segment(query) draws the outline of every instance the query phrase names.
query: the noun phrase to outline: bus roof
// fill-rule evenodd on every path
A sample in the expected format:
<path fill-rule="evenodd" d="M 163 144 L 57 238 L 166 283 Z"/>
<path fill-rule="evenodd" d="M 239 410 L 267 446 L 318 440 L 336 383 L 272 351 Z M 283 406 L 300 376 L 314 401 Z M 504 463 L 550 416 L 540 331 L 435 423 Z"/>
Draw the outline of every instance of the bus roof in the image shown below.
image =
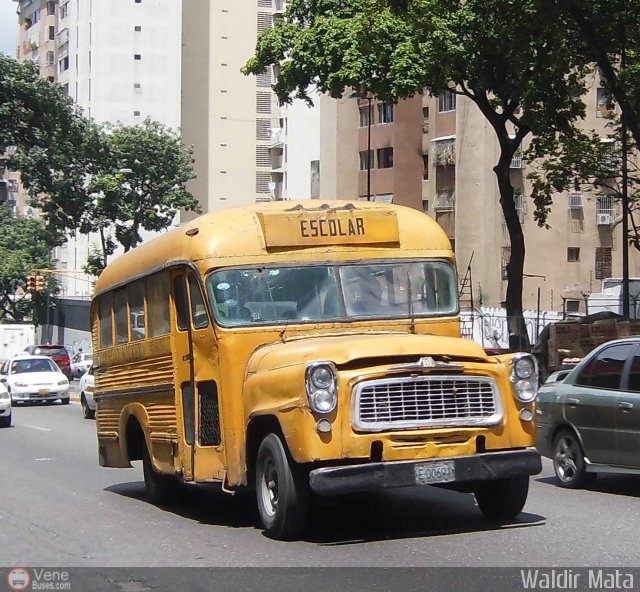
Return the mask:
<path fill-rule="evenodd" d="M 203 271 L 218 266 L 293 261 L 304 263 L 327 259 L 327 251 L 331 251 L 331 259 L 339 260 L 362 259 L 365 252 L 368 257 L 415 256 L 452 257 L 450 242 L 442 228 L 431 218 L 414 209 L 397 205 L 358 201 L 334 201 L 306 200 L 267 202 L 223 210 L 203 215 L 147 242 L 118 257 L 106 267 L 98 279 L 95 291 L 96 295 L 145 275 L 181 262 L 192 261 Z"/>

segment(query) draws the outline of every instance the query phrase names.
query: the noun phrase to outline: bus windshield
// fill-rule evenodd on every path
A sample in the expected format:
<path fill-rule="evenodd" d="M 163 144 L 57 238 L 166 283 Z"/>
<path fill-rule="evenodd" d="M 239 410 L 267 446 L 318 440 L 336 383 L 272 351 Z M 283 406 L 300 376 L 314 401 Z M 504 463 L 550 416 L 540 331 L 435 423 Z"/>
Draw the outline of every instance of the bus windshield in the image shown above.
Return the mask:
<path fill-rule="evenodd" d="M 382 318 L 401 319 L 416 317 L 452 315 L 457 312 L 456 276 L 453 266 L 445 260 L 400 261 L 360 264 L 339 264 L 290 267 L 284 266 L 268 266 L 252 268 L 227 268 L 215 271 L 208 276 L 207 285 L 216 318 L 223 326 L 241 326 L 259 324 L 277 324 L 297 322 L 325 322 Z"/>

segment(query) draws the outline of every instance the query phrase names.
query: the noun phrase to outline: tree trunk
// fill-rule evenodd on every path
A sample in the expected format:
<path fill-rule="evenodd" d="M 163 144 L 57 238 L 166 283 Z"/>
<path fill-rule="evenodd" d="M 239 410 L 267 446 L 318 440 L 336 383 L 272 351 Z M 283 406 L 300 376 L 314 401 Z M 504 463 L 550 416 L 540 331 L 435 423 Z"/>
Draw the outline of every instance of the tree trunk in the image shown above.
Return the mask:
<path fill-rule="evenodd" d="M 494 170 L 498 183 L 501 204 L 510 239 L 511 248 L 510 259 L 507 265 L 507 279 L 506 302 L 505 302 L 509 335 L 509 350 L 514 351 L 530 351 L 530 344 L 524 320 L 522 298 L 525 251 L 524 236 L 515 206 L 514 193 L 509 174 L 510 170 L 510 160 L 504 152 Z"/>

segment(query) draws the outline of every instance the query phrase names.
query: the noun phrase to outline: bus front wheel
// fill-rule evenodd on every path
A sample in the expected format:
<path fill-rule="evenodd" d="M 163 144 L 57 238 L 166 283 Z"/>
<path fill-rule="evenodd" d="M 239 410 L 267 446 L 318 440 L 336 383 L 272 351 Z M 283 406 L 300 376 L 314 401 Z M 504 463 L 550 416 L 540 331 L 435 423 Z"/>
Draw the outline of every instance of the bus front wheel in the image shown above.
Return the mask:
<path fill-rule="evenodd" d="M 526 502 L 528 496 L 529 484 L 529 476 L 508 478 L 495 481 L 484 481 L 475 492 L 475 497 L 479 508 L 487 519 L 499 521 L 507 521 L 516 517 L 522 510 Z"/>
<path fill-rule="evenodd" d="M 258 508 L 265 533 L 274 539 L 287 540 L 294 538 L 304 529 L 308 512 L 310 492 L 309 491 L 308 474 L 290 458 L 281 439 L 271 432 L 262 441 L 257 455 L 256 472 L 256 492 Z"/>
<path fill-rule="evenodd" d="M 144 481 L 147 495 L 150 502 L 156 505 L 168 505 L 176 500 L 178 488 L 178 480 L 172 475 L 168 475 L 160 473 L 154 468 L 149 454 L 148 447 L 144 444 L 142 457 Z"/>

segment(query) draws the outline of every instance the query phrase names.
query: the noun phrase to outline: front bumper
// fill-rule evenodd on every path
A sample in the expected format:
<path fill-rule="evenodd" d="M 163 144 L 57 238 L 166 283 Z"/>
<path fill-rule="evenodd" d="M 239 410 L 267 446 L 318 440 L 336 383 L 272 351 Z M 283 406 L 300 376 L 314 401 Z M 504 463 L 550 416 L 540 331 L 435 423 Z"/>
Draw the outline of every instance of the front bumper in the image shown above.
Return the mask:
<path fill-rule="evenodd" d="M 496 480 L 538 474 L 542 470 L 540 453 L 533 449 L 481 453 L 467 456 L 438 458 L 426 460 L 382 462 L 315 469 L 310 472 L 310 485 L 312 490 L 319 495 L 333 495 L 347 493 L 366 492 L 390 488 L 420 485 L 419 475 L 423 475 L 426 467 L 439 467 L 444 462 L 452 462 L 455 470 L 455 479 L 444 478 L 440 481 L 429 481 L 429 485 L 465 483 Z"/>
<path fill-rule="evenodd" d="M 48 389 L 48 393 L 44 394 L 37 391 L 33 392 L 17 392 L 12 389 L 11 396 L 11 400 L 15 402 L 22 401 L 20 402 L 33 401 L 31 402 L 64 399 L 69 398 L 68 388 L 59 390 Z"/>

